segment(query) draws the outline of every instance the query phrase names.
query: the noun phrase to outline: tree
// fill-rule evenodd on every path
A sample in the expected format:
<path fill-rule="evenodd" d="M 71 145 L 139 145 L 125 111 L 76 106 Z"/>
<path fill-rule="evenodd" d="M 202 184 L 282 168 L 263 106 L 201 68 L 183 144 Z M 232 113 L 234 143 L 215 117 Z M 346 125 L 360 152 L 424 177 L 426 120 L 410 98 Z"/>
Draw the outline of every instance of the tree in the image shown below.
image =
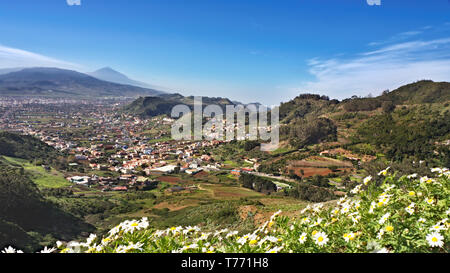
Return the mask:
<path fill-rule="evenodd" d="M 384 101 L 382 104 L 382 108 L 385 113 L 390 113 L 394 111 L 396 107 L 394 103 L 391 101 Z"/>
<path fill-rule="evenodd" d="M 310 118 L 301 119 L 297 120 L 289 129 L 289 137 L 291 145 L 298 148 L 328 140 L 332 141 L 336 139 L 337 135 L 337 128 L 335 124 L 330 120 L 326 118 L 308 117 Z"/>

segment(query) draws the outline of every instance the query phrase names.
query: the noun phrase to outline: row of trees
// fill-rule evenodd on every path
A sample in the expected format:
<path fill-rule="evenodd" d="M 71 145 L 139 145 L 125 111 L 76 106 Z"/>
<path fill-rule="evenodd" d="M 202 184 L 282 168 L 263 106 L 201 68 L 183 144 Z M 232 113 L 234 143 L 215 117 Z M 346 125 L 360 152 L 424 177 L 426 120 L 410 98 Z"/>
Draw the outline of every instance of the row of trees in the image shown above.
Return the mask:
<path fill-rule="evenodd" d="M 260 192 L 264 193 L 269 194 L 273 192 L 276 192 L 277 188 L 276 186 L 273 182 L 268 179 L 261 177 L 245 173 L 242 173 L 239 179 L 243 187 L 247 188 Z"/>

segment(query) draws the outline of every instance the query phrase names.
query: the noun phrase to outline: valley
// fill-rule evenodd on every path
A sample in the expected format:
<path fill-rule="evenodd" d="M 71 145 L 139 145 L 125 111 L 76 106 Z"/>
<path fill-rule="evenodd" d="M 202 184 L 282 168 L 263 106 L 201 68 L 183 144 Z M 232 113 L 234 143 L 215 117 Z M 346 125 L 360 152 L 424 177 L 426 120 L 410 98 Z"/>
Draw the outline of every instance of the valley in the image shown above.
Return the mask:
<path fill-rule="evenodd" d="M 175 120 L 168 116 L 166 101 L 176 103 L 187 102 L 191 99 L 178 95 L 140 98 L 135 101 L 128 99 L 110 99 L 80 100 L 72 98 L 7 97 L 0 99 L 0 160 L 2 171 L 17 170 L 35 189 L 38 198 L 101 234 L 126 220 L 147 217 L 151 227 L 161 229 L 177 226 L 200 226 L 207 230 L 227 228 L 244 233 L 256 228 L 268 220 L 275 211 L 282 210 L 282 215 L 295 219 L 300 217 L 299 211 L 314 203 L 321 203 L 331 207 L 368 176 L 376 177 L 378 170 L 388 166 L 397 172 L 406 174 L 410 171 L 423 175 L 431 175 L 429 166 L 448 166 L 448 142 L 450 138 L 449 105 L 445 92 L 436 91 L 430 96 L 444 96 L 430 103 L 415 100 L 421 95 L 413 94 L 413 99 L 403 98 L 389 110 L 383 109 L 385 98 L 398 98 L 402 88 L 377 98 L 345 100 L 340 102 L 316 95 L 306 94 L 280 106 L 281 128 L 280 132 L 281 146 L 273 152 L 262 152 L 258 141 L 215 140 L 189 141 L 173 141 L 170 136 L 170 129 Z M 17 243 L 16 247 L 32 250 L 70 238 L 56 231 L 51 233 L 37 233 Z M 392 135 L 395 126 L 409 126 L 409 141 L 402 147 L 404 139 Z M 73 230 L 72 239 L 81 239 L 87 235 L 86 230 Z M 20 224 L 19 220 L 1 219 L 19 225 L 28 235 L 31 230 Z M 429 92 L 420 81 L 416 92 Z M 413 130 L 422 130 L 420 120 L 426 121 L 422 126 L 431 126 L 427 132 Z M 214 97 L 209 103 L 231 101 Z M 162 103 L 164 112 L 152 111 Z M 22 236 L 9 230 L 9 237 Z M 423 142 L 420 137 L 428 133 Z M 3 240 L 2 247 L 10 242 Z"/>

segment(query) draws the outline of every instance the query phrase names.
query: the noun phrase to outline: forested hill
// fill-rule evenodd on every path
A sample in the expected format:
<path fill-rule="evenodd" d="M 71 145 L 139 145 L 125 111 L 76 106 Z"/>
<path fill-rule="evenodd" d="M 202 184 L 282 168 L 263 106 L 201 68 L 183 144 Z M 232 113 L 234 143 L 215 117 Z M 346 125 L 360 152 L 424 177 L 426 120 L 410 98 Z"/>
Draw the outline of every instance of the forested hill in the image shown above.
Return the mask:
<path fill-rule="evenodd" d="M 44 163 L 51 164 L 61 155 L 53 148 L 33 137 L 14 134 L 6 132 L 0 132 L 0 246 L 0 250 L 10 244 L 28 251 L 34 251 L 43 247 L 45 243 L 54 243 L 54 240 L 70 240 L 75 238 L 83 232 L 87 232 L 95 230 L 92 226 L 64 211 L 53 203 L 46 200 L 28 174 L 21 166 L 13 164 L 2 157 L 5 156 L 15 157 L 30 160 L 37 159 Z"/>
<path fill-rule="evenodd" d="M 404 103 L 409 104 L 432 103 L 437 103 L 446 101 L 450 101 L 450 83 L 446 82 L 434 82 L 430 80 L 424 80 L 418 82 L 412 83 L 401 87 L 391 92 L 388 92 L 379 97 L 381 98 L 379 99 L 391 101 L 395 104 L 400 104 Z"/>
<path fill-rule="evenodd" d="M 300 148 L 319 143 L 332 143 L 357 153 L 372 155 L 384 155 L 390 160 L 400 161 L 409 158 L 421 160 L 431 160 L 446 166 L 450 165 L 450 155 L 448 142 L 450 141 L 450 83 L 444 82 L 421 81 L 403 86 L 391 92 L 387 91 L 377 97 L 353 97 L 342 101 L 332 100 L 325 96 L 309 94 L 303 94 L 280 106 L 281 131 L 281 139 L 285 145 L 296 148 Z"/>
<path fill-rule="evenodd" d="M 62 156 L 57 150 L 36 138 L 32 136 L 24 135 L 20 135 L 12 133 L 0 131 L 0 155 L 14 157 L 29 160 L 33 160 L 37 159 L 44 164 L 51 164 L 57 161 L 59 156 Z"/>
<path fill-rule="evenodd" d="M 194 101 L 194 97 L 192 96 L 186 97 L 179 94 L 165 94 L 155 97 L 141 97 L 125 107 L 124 108 L 125 112 L 130 114 L 146 118 L 161 115 L 165 115 L 170 116 L 173 107 L 180 104 L 187 105 L 191 109 L 193 109 Z M 233 102 L 226 98 L 216 97 L 202 97 L 203 106 L 212 105 L 220 105 L 224 110 L 226 105 L 230 105 L 241 104 L 237 102 Z"/>
<path fill-rule="evenodd" d="M 44 199 L 36 186 L 27 175 L 22 168 L 8 164 L 6 160 L 2 160 L 0 155 L 0 249 L 10 245 L 29 251 L 36 251 L 46 245 L 54 244 L 56 240 L 68 241 L 86 232 L 91 232 L 95 230 L 92 226 L 64 211 L 55 204 Z"/>

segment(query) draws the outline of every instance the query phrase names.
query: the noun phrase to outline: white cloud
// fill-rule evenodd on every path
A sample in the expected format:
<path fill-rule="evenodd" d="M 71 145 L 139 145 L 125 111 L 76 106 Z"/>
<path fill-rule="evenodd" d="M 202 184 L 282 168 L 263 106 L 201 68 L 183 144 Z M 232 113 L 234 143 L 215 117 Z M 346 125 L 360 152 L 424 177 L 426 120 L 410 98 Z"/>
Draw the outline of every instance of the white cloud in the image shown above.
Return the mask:
<path fill-rule="evenodd" d="M 343 99 L 355 95 L 364 96 L 370 93 L 377 95 L 387 89 L 394 89 L 405 84 L 424 79 L 430 79 L 436 81 L 450 81 L 450 38 L 443 38 L 425 41 L 419 40 L 393 44 L 370 51 L 355 55 L 351 58 L 343 59 L 333 59 L 323 60 L 316 58 L 309 61 L 310 73 L 315 76 L 315 80 L 303 83 L 300 89 L 304 92 L 309 92 L 326 94 L 333 98 Z"/>
<path fill-rule="evenodd" d="M 69 6 L 71 6 L 75 5 L 80 6 L 81 4 L 81 0 L 68 0 L 66 1 Z"/>
<path fill-rule="evenodd" d="M 78 69 L 81 67 L 79 65 L 38 54 L 31 52 L 19 49 L 4 46 L 0 45 L 0 68 L 23 67 L 37 67 L 35 66 L 44 67 L 55 67 L 71 69 Z"/>
<path fill-rule="evenodd" d="M 389 46 L 384 47 L 380 49 L 373 51 L 364 53 L 361 55 L 373 55 L 381 53 L 392 52 L 400 53 L 402 54 L 413 51 L 430 50 L 438 49 L 436 48 L 437 46 L 448 44 L 450 43 L 450 38 L 442 38 L 444 39 L 439 39 L 428 41 L 415 41 L 400 43 Z"/>

